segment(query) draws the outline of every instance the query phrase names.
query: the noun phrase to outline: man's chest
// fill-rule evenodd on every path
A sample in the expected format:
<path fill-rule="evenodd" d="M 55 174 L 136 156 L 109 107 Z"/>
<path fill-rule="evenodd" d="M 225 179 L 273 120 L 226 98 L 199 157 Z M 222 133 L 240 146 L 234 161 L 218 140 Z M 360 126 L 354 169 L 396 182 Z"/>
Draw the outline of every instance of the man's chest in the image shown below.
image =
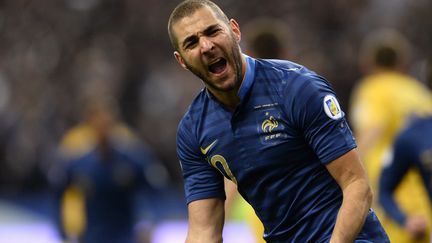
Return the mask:
<path fill-rule="evenodd" d="M 311 155 L 310 148 L 304 139 L 303 135 L 293 122 L 289 118 L 278 102 L 265 102 L 264 103 L 252 105 L 233 115 L 227 113 L 213 114 L 213 117 L 218 116 L 218 118 L 213 120 L 209 119 L 204 119 L 198 133 L 198 138 L 202 155 L 207 161 L 211 165 L 216 168 L 226 177 L 236 182 L 250 176 L 255 176 L 261 172 L 271 168 L 284 167 L 285 170 L 291 166 L 297 166 L 301 161 L 305 161 Z"/>

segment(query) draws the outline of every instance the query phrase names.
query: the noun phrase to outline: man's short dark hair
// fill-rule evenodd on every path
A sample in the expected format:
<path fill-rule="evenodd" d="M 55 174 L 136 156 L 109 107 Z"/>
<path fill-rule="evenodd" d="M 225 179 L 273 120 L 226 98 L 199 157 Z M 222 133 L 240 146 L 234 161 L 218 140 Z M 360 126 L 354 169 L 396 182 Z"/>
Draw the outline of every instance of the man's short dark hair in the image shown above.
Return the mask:
<path fill-rule="evenodd" d="M 360 54 L 363 62 L 366 64 L 368 63 L 376 67 L 380 67 L 384 68 L 393 69 L 403 66 L 409 61 L 411 48 L 408 39 L 400 33 L 395 30 L 391 29 L 383 29 L 372 32 L 364 40 Z"/>
<path fill-rule="evenodd" d="M 384 46 L 380 46 L 376 47 L 374 54 L 374 62 L 375 62 L 377 66 L 388 68 L 395 68 L 400 58 L 398 55 L 398 50 L 397 50 L 391 46 L 382 45 Z"/>
<path fill-rule="evenodd" d="M 208 7 L 214 12 L 217 17 L 225 23 L 229 25 L 229 20 L 225 14 L 216 4 L 211 1 L 207 0 L 187 0 L 182 2 L 174 9 L 169 18 L 168 25 L 168 32 L 171 43 L 174 48 L 178 51 L 178 45 L 177 40 L 173 32 L 173 25 L 183 18 L 191 15 L 200 9 L 204 7 Z"/>

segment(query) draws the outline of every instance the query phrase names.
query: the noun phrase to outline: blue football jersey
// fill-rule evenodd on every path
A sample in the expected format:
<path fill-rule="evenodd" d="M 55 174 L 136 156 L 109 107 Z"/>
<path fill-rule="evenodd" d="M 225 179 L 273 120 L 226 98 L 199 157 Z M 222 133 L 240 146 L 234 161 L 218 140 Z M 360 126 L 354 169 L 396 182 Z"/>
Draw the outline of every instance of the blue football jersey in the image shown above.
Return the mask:
<path fill-rule="evenodd" d="M 302 66 L 288 61 L 278 60 L 256 59 L 246 56 L 247 64 L 246 74 L 239 91 L 240 103 L 234 112 L 227 109 L 213 97 L 207 89 L 202 90 L 194 100 L 179 125 L 177 137 L 177 150 L 184 177 L 186 199 L 187 203 L 195 200 L 218 197 L 225 197 L 223 176 L 235 182 L 241 195 L 252 205 L 265 228 L 264 238 L 269 242 L 326 242 L 331 235 L 342 200 L 342 193 L 338 185 L 324 166 L 356 147 L 354 139 L 334 92 L 326 80 Z M 383 230 L 372 210 L 368 216 L 365 226 L 359 235 L 359 239 L 371 239 L 377 237 L 379 243 Z"/>
<path fill-rule="evenodd" d="M 398 185 L 402 180 L 405 174 L 408 173 L 409 169 L 415 168 L 419 171 L 430 199 L 432 200 L 432 117 L 414 119 L 396 138 L 393 148 L 393 152 L 389 162 L 384 168 L 380 177 L 379 186 L 380 190 L 379 195 L 379 201 L 386 213 L 393 219 L 401 225 L 404 225 L 406 217 L 397 204 L 393 197 L 393 193 Z"/>

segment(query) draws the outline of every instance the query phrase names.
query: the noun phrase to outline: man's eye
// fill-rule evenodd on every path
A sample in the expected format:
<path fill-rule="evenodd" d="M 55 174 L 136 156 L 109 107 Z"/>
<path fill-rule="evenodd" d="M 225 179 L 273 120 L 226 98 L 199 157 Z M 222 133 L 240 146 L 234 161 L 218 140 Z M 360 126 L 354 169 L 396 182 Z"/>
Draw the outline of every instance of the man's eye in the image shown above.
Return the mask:
<path fill-rule="evenodd" d="M 186 48 L 189 49 L 193 48 L 195 45 L 194 43 L 191 43 L 187 45 Z"/>
<path fill-rule="evenodd" d="M 193 41 L 186 43 L 185 48 L 185 49 L 189 49 L 193 48 L 196 44 L 198 42 L 194 41 Z"/>
<path fill-rule="evenodd" d="M 209 35 L 214 35 L 218 33 L 220 29 L 214 29 L 210 31 L 209 30 Z"/>

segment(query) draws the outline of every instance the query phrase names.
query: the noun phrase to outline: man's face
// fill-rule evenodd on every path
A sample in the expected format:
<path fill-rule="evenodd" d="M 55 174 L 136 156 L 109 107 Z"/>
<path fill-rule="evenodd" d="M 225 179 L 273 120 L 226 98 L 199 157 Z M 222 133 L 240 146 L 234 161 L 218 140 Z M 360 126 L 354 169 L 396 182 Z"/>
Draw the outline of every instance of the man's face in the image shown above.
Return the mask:
<path fill-rule="evenodd" d="M 177 22 L 173 27 L 173 32 L 176 37 L 178 44 L 178 50 L 174 54 L 178 62 L 185 68 L 189 70 L 201 79 L 202 79 L 206 86 L 210 91 L 217 92 L 231 91 L 239 87 L 244 74 L 240 49 L 238 43 L 240 40 L 240 32 L 238 24 L 234 20 L 230 20 L 230 25 L 225 24 L 222 20 L 218 19 L 212 11 L 207 7 L 203 7 L 190 16 L 184 18 Z"/>

